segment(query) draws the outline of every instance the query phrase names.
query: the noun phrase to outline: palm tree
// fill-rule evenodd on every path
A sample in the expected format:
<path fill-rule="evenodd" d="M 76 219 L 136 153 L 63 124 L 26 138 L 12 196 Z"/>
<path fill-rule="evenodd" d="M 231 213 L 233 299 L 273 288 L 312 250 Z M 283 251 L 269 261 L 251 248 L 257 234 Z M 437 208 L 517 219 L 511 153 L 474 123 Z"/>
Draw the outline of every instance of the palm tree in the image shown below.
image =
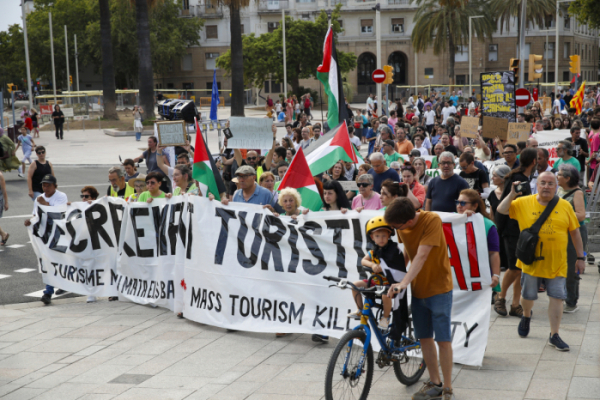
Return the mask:
<path fill-rule="evenodd" d="M 116 110 L 116 105 L 115 80 L 112 49 L 110 11 L 109 4 L 109 0 L 99 0 L 101 35 L 102 61 L 102 79 L 104 110 L 104 118 L 111 120 L 118 120 L 118 116 Z"/>
<path fill-rule="evenodd" d="M 140 103 L 144 111 L 146 119 L 154 119 L 154 100 L 153 73 L 150 38 L 150 27 L 148 10 L 149 6 L 148 3 L 155 3 L 151 0 L 135 0 L 138 44 L 138 65 L 139 69 L 138 78 L 139 95 Z"/>
<path fill-rule="evenodd" d="M 231 116 L 244 116 L 244 84 L 243 61 L 243 51 L 241 25 L 240 9 L 249 5 L 250 0 L 221 0 L 223 4 L 227 5 L 230 11 L 231 59 Z"/>
<path fill-rule="evenodd" d="M 485 0 L 414 0 L 419 7 L 415 16 L 415 25 L 411 37 L 415 52 L 424 52 L 432 45 L 435 56 L 448 50 L 449 56 L 449 72 L 450 84 L 454 84 L 455 55 L 457 47 L 468 43 L 468 25 L 470 16 L 483 15 L 483 18 L 472 19 L 472 28 L 477 37 L 478 41 L 482 42 L 491 37 L 495 26 L 495 22 L 489 10 L 489 2 Z"/>
<path fill-rule="evenodd" d="M 499 21 L 501 34 L 505 27 L 507 31 L 510 31 L 510 25 L 515 17 L 517 21 L 517 38 L 520 38 L 521 22 L 521 4 L 522 0 L 490 0 L 490 8 Z M 555 16 L 556 0 L 527 0 L 526 11 L 526 25 L 536 24 L 541 27 L 546 27 L 547 16 Z"/>

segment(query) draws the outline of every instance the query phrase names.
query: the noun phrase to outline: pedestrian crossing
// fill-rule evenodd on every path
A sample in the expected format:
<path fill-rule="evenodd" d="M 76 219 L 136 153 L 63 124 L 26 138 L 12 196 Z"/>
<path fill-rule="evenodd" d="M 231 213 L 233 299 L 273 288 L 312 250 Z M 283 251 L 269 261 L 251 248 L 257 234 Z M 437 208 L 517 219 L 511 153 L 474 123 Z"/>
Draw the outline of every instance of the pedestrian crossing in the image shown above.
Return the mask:
<path fill-rule="evenodd" d="M 31 297 L 40 298 L 42 297 L 44 293 L 43 293 L 45 289 L 43 289 L 38 291 L 26 294 L 24 294 L 24 296 Z M 57 296 L 56 292 L 51 296 L 53 297 L 51 298 L 57 298 L 65 296 L 69 294 L 71 294 L 71 292 L 66 291 Z M 56 288 L 55 287 L 55 292 L 56 290 Z"/>

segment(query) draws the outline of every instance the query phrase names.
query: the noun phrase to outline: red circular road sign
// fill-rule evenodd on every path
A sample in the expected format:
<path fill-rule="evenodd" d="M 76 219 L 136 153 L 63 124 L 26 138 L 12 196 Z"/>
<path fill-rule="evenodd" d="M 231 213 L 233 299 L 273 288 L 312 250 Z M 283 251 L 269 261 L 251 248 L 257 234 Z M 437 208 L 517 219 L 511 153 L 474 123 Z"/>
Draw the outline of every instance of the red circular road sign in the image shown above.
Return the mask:
<path fill-rule="evenodd" d="M 530 92 L 526 89 L 522 88 L 516 90 L 515 95 L 516 105 L 519 107 L 523 107 L 527 106 L 530 102 L 531 100 L 531 96 Z"/>
<path fill-rule="evenodd" d="M 372 78 L 375 83 L 382 83 L 386 78 L 386 74 L 384 70 L 380 69 L 375 69 L 372 74 Z"/>

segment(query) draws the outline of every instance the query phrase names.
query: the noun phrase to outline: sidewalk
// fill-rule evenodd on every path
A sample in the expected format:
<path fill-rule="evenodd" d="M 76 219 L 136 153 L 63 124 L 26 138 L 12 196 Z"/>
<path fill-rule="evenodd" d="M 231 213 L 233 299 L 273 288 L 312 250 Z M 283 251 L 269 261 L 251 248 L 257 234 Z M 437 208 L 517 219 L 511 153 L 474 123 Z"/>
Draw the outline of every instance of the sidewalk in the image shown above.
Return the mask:
<path fill-rule="evenodd" d="M 253 399 L 323 399 L 326 366 L 337 339 L 326 345 L 313 343 L 309 335 L 294 334 L 277 340 L 273 334 L 235 332 L 179 319 L 168 310 L 120 302 L 107 302 L 105 298 L 94 304 L 85 304 L 85 297 L 57 300 L 45 308 L 40 302 L 0 307 L 0 398 L 21 400 L 36 399 Z M 572 347 L 570 352 L 561 353 L 546 345 L 549 330 L 546 294 L 541 294 L 536 306 L 530 336 L 525 340 L 517 336 L 518 319 L 513 317 L 500 318 L 493 310 L 488 345 L 482 369 L 455 365 L 453 383 L 456 400 L 579 399 L 600 399 L 600 290 L 597 266 L 588 266 L 581 282 L 579 312 L 563 315 L 561 337 Z M 421 385 L 406 387 L 396 381 L 392 367 L 381 370 L 376 367 L 370 399 L 408 399 Z"/>

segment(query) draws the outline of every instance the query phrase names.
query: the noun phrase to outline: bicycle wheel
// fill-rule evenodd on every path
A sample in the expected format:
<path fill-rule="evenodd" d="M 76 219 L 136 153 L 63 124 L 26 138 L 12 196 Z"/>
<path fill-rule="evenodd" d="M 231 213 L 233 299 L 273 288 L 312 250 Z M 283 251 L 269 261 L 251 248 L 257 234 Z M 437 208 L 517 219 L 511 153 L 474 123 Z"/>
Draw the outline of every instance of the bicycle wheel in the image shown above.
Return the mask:
<path fill-rule="evenodd" d="M 372 383 L 374 363 L 372 346 L 369 344 L 367 352 L 367 356 L 360 375 L 356 377 L 356 373 L 362 354 L 366 337 L 365 332 L 361 331 L 353 330 L 344 335 L 334 350 L 330 359 L 326 373 L 325 386 L 325 398 L 328 400 L 338 400 L 353 399 L 366 400 Z"/>
<path fill-rule="evenodd" d="M 409 386 L 417 382 L 423 374 L 426 368 L 421 349 L 412 349 L 404 352 L 401 356 L 400 361 L 393 361 L 393 369 L 398 380 L 403 384 Z M 414 338 L 411 334 L 408 340 L 404 340 L 405 346 L 415 342 Z"/>

